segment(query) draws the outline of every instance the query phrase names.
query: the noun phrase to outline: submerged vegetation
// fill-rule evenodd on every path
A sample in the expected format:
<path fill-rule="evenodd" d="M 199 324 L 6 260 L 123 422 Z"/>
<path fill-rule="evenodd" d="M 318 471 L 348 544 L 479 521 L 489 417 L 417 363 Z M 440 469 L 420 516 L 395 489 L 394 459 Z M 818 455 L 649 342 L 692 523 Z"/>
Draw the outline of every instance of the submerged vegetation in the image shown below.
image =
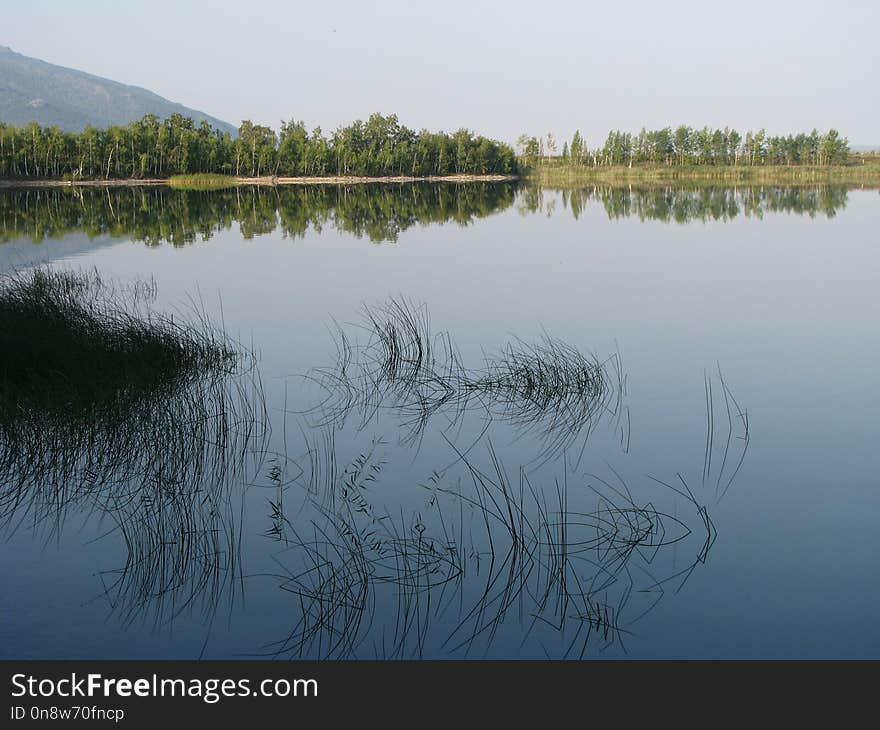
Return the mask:
<path fill-rule="evenodd" d="M 123 179 L 162 178 L 200 173 L 254 177 L 267 176 L 336 176 L 415 177 L 456 175 L 517 174 L 517 161 L 512 147 L 462 129 L 452 134 L 422 130 L 417 132 L 400 124 L 395 115 L 372 114 L 366 122 L 359 120 L 326 136 L 319 127 L 309 132 L 301 121 L 284 122 L 279 132 L 244 120 L 234 138 L 204 121 L 197 127 L 191 118 L 175 114 L 162 121 L 152 114 L 127 125 L 98 129 L 89 126 L 82 132 L 66 132 L 56 127 L 44 128 L 35 123 L 21 127 L 0 123 L 0 179 Z"/>

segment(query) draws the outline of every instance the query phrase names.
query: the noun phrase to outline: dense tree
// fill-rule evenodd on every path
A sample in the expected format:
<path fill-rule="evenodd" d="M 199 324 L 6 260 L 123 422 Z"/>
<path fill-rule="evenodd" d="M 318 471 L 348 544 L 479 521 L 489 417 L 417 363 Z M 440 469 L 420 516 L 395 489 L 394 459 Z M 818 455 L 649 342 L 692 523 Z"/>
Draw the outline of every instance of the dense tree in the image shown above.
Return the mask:
<path fill-rule="evenodd" d="M 537 137 L 524 134 L 519 137 L 517 145 L 520 149 L 520 153 L 528 165 L 534 165 L 537 160 L 541 155 L 541 144 Z"/>
<path fill-rule="evenodd" d="M 578 129 L 574 134 L 569 148 L 569 152 L 572 162 L 576 164 L 583 164 L 586 151 L 586 146 Z"/>
<path fill-rule="evenodd" d="M 610 131 L 603 145 L 593 150 L 588 149 L 579 131 L 575 133 L 563 156 L 567 164 L 601 166 L 642 164 L 671 165 L 694 165 L 717 166 L 744 164 L 750 166 L 777 165 L 815 165 L 822 166 L 844 164 L 849 160 L 849 141 L 833 129 L 822 135 L 815 129 L 809 134 L 802 133 L 784 136 L 768 136 L 763 128 L 756 132 L 750 130 L 744 135 L 728 127 L 721 129 L 694 129 L 682 124 L 674 130 L 670 127 L 654 130 L 641 129 L 637 135 L 617 130 Z M 519 139 L 518 145 L 523 163 L 533 166 L 539 157 L 551 158 L 555 149 L 554 135 L 549 134 L 541 140 L 524 134 Z"/>
<path fill-rule="evenodd" d="M 516 174 L 518 167 L 514 151 L 506 145 L 462 129 L 451 135 L 446 133 L 416 132 L 400 124 L 396 116 L 371 115 L 366 122 L 359 121 L 334 131 L 328 139 L 319 127 L 309 133 L 301 121 L 282 122 L 278 136 L 271 128 L 245 120 L 241 125 L 235 139 L 203 122 L 197 127 L 190 118 L 175 114 L 162 121 L 152 114 L 125 126 L 114 126 L 103 130 L 90 127 L 79 133 L 66 133 L 55 127 L 42 128 L 34 122 L 21 128 L 0 123 L 0 178 L 163 178 L 178 174 L 213 173 L 252 177 L 269 176 L 440 176 L 454 174 Z"/>

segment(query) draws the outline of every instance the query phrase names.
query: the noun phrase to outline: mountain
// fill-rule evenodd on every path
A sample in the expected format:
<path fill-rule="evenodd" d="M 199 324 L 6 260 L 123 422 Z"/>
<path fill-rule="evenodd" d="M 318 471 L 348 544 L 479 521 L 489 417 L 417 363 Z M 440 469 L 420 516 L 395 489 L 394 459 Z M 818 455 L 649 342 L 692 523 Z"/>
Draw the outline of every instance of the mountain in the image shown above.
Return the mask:
<path fill-rule="evenodd" d="M 124 125 L 149 113 L 165 118 L 175 113 L 193 118 L 197 124 L 206 119 L 212 126 L 235 135 L 237 131 L 233 125 L 166 99 L 150 91 L 22 55 L 0 45 L 0 121 L 20 125 L 35 121 L 44 126 L 56 125 L 66 131 L 79 131 L 89 124 L 101 128 L 113 125 Z"/>

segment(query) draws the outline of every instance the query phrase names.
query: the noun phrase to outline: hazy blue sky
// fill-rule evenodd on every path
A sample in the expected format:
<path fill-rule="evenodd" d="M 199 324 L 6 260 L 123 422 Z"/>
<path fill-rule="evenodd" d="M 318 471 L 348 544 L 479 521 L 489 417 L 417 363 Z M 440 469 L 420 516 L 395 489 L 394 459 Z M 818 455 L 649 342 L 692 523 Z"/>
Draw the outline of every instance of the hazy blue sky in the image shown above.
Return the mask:
<path fill-rule="evenodd" d="M 375 111 L 396 112 L 408 126 L 450 130 L 462 126 L 511 142 L 523 131 L 539 134 L 549 131 L 564 139 L 579 127 L 592 146 L 613 127 L 631 130 L 682 123 L 769 129 L 773 133 L 836 126 L 855 143 L 880 143 L 880 0 L 725 2 L 499 2 L 298 2 L 287 0 L 188 2 L 176 1 L 30 0 L 6 5 L 1 16 L 0 43 L 22 53 L 148 89 L 237 124 L 244 116 L 277 128 L 280 119 L 296 118 L 328 130 Z"/>

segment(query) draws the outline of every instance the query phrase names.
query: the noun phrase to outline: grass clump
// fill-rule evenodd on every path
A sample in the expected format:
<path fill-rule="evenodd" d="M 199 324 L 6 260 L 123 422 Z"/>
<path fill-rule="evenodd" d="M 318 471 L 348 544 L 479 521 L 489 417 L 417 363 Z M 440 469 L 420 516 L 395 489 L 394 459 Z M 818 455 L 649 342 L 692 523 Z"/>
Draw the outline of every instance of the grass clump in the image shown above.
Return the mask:
<path fill-rule="evenodd" d="M 527 169 L 525 178 L 547 187 L 564 188 L 591 183 L 621 184 L 658 182 L 669 183 L 763 183 L 788 184 L 821 183 L 876 184 L 880 179 L 880 159 L 875 155 L 863 155 L 853 154 L 847 164 L 823 165 L 669 165 L 653 163 L 642 163 L 631 166 L 625 164 L 602 166 L 582 165 L 555 159 Z"/>
<path fill-rule="evenodd" d="M 223 372 L 233 369 L 239 354 L 221 335 L 210 327 L 196 328 L 160 315 L 139 316 L 137 305 L 155 296 L 155 284 L 142 282 L 123 290 L 103 280 L 97 272 L 85 273 L 39 269 L 29 273 L 9 276 L 0 285 L 0 350 L 4 353 L 0 369 L 0 410 L 33 407 L 50 410 L 90 407 L 96 404 L 141 395 L 162 386 L 169 386 L 206 372 Z"/>
<path fill-rule="evenodd" d="M 219 174 L 197 173 L 198 174 L 180 175 L 171 176 L 168 180 L 168 185 L 173 188 L 179 189 L 200 190 L 207 190 L 205 191 L 228 189 L 237 185 L 237 181 L 235 177 Z"/>
<path fill-rule="evenodd" d="M 337 328 L 337 365 L 312 371 L 311 375 L 329 394 L 318 408 L 325 423 L 343 423 L 350 413 L 359 412 L 365 425 L 381 410 L 392 410 L 401 415 L 412 439 L 420 436 L 432 416 L 442 412 L 447 424 L 458 425 L 467 413 L 475 411 L 518 428 L 540 434 L 550 452 L 563 448 L 581 435 L 587 435 L 603 416 L 618 416 L 624 385 L 619 355 L 598 359 L 546 334 L 536 344 L 515 340 L 493 355 L 486 355 L 481 367 L 466 367 L 449 332 L 433 333 L 426 306 L 394 298 L 387 303 L 374 307 L 364 306 L 360 331 L 366 334 L 366 342 L 360 343 L 343 328 Z"/>
<path fill-rule="evenodd" d="M 152 312 L 146 305 L 156 294 L 153 282 L 121 287 L 91 273 L 40 269 L 0 279 L 0 492 L 0 527 L 30 524 L 58 534 L 71 510 L 112 524 L 125 549 L 125 566 L 102 577 L 110 604 L 129 621 L 151 606 L 165 617 L 204 599 L 210 611 L 213 599 L 230 585 L 237 562 L 238 541 L 231 504 L 232 487 L 242 482 L 248 458 L 260 458 L 268 428 L 258 377 L 250 376 L 249 357 L 203 316 L 189 321 Z"/>

